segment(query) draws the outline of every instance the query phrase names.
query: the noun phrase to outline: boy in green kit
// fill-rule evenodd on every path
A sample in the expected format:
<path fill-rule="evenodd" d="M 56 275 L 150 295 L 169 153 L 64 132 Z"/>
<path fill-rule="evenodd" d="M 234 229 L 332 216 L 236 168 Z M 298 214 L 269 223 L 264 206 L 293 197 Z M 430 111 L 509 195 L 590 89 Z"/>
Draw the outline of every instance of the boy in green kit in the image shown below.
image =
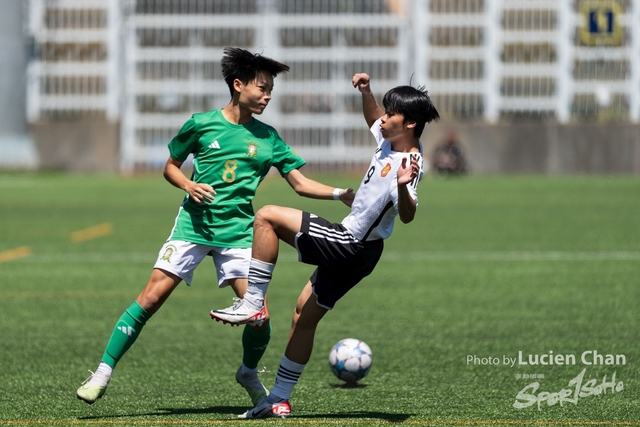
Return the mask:
<path fill-rule="evenodd" d="M 270 101 L 275 77 L 279 74 L 288 71 L 289 67 L 272 59 L 237 48 L 226 48 L 221 62 L 223 75 L 231 94 L 231 102 L 222 109 L 193 115 L 169 144 L 170 154 L 162 174 L 170 183 L 186 192 L 170 235 L 160 251 L 147 285 L 117 322 L 97 369 L 77 391 L 77 397 L 90 405 L 103 396 L 117 363 L 136 340 L 146 322 L 154 315 L 182 280 L 191 285 L 194 270 L 207 255 L 211 255 L 216 268 L 219 287 L 231 286 L 238 298 L 242 298 L 246 291 L 251 256 L 253 213 L 252 202 L 259 184 L 273 166 L 299 195 L 319 199 L 340 199 L 349 207 L 354 197 L 353 191 L 330 187 L 307 178 L 298 170 L 304 163 L 279 136 L 275 129 L 252 117 L 262 113 Z M 268 392 L 257 377 L 257 366 L 269 343 L 271 328 L 267 311 L 267 317 L 253 325 L 246 325 L 242 336 L 243 348 L 242 363 L 236 373 L 236 380 L 248 393 L 255 406 Z M 194 171 L 190 179 L 179 169 L 192 152 L 194 157 Z"/>

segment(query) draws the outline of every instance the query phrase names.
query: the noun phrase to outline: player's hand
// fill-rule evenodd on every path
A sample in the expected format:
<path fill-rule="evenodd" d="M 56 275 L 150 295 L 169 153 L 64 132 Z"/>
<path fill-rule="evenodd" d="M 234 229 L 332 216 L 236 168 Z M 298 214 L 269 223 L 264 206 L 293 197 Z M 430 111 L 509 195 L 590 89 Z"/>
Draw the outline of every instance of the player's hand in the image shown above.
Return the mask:
<path fill-rule="evenodd" d="M 191 199 L 200 204 L 204 203 L 208 203 L 214 200 L 214 196 L 216 193 L 214 189 L 209 184 L 191 182 L 186 189 Z"/>
<path fill-rule="evenodd" d="M 353 76 L 352 81 L 353 86 L 357 88 L 362 93 L 370 93 L 370 76 L 365 73 L 358 73 Z"/>
<path fill-rule="evenodd" d="M 339 194 L 339 198 L 346 206 L 351 207 L 355 197 L 355 193 L 352 188 L 348 188 L 344 190 Z"/>
<path fill-rule="evenodd" d="M 417 156 L 410 155 L 410 163 L 407 162 L 408 158 L 406 157 L 403 158 L 400 166 L 397 173 L 397 182 L 398 186 L 407 184 L 411 182 L 419 173 L 420 168 L 417 160 Z"/>

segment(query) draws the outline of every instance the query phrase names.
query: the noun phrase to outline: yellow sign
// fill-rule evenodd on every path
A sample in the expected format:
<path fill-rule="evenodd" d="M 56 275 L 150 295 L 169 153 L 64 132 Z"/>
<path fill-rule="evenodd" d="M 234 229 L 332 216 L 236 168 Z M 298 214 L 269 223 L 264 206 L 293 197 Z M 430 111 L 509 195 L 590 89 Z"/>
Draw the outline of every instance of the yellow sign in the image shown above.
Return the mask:
<path fill-rule="evenodd" d="M 580 31 L 580 37 L 583 43 L 590 46 L 620 46 L 622 38 L 622 28 L 619 22 L 619 18 L 622 13 L 622 9 L 618 1 L 614 0 L 582 0 L 580 8 L 583 21 Z"/>

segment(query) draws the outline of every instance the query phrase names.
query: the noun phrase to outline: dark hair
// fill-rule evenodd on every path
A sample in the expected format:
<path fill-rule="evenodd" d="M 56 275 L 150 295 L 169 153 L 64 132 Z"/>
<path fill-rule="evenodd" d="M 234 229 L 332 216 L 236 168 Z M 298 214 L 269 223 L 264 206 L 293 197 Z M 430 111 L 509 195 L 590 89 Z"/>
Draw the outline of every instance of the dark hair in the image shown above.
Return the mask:
<path fill-rule="evenodd" d="M 233 97 L 233 83 L 235 79 L 239 79 L 245 85 L 255 80 L 259 73 L 265 72 L 274 77 L 283 72 L 289 71 L 289 66 L 258 54 L 253 54 L 245 49 L 228 47 L 224 49 L 224 55 L 221 61 L 222 71 L 223 77 L 229 88 L 231 94 Z"/>
<path fill-rule="evenodd" d="M 383 105 L 386 113 L 399 114 L 403 115 L 405 121 L 413 121 L 417 124 L 414 130 L 414 136 L 419 138 L 424 130 L 425 124 L 440 118 L 439 114 L 432 102 L 426 90 L 422 87 L 415 88 L 411 86 L 398 86 L 388 91 L 383 98 Z"/>

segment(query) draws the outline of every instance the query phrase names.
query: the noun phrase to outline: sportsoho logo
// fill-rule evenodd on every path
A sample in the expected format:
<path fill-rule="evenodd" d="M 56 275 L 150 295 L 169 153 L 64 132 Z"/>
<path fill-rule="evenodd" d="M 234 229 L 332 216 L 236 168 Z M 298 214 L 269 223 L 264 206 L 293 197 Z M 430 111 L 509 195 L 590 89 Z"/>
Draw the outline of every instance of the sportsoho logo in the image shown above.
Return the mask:
<path fill-rule="evenodd" d="M 546 406 L 553 406 L 559 403 L 562 407 L 566 403 L 578 405 L 579 399 L 602 394 L 623 392 L 624 388 L 623 381 L 617 381 L 615 370 L 609 378 L 605 373 L 600 383 L 598 378 L 585 379 L 587 370 L 585 367 L 579 374 L 570 380 L 567 387 L 557 391 L 539 391 L 541 387 L 540 382 L 533 382 L 524 387 L 517 395 L 513 407 L 519 409 L 526 408 L 537 404 L 538 411 L 542 409 L 542 404 L 546 402 Z M 601 354 L 594 350 L 588 350 L 581 353 L 579 359 L 573 354 L 554 354 L 552 350 L 547 354 L 523 356 L 523 351 L 518 351 L 518 366 L 567 365 L 576 365 L 577 360 L 586 366 L 600 365 L 611 366 L 626 365 L 627 360 L 625 354 Z M 515 357 L 513 361 L 512 367 L 515 363 Z"/>
<path fill-rule="evenodd" d="M 568 381 L 567 387 L 556 391 L 545 391 L 540 379 L 545 379 L 545 375 L 541 373 L 515 373 L 515 379 L 537 379 L 518 391 L 512 406 L 517 409 L 523 409 L 537 404 L 538 410 L 542 410 L 543 405 L 552 406 L 559 404 L 563 407 L 566 402 L 577 405 L 580 399 L 603 394 L 613 394 L 623 392 L 624 384 L 617 376 L 617 371 L 593 378 L 587 372 L 587 368 L 583 368 L 577 375 Z M 562 365 L 572 366 L 580 364 L 586 366 L 623 366 L 627 364 L 627 357 L 623 354 L 607 354 L 601 353 L 596 350 L 587 350 L 578 354 L 563 354 L 550 351 L 544 354 L 526 354 L 519 350 L 515 358 L 508 355 L 501 355 L 501 357 L 482 357 L 475 355 L 467 355 L 466 365 L 497 366 L 505 366 L 509 368 L 524 369 L 538 369 L 545 366 Z"/>

